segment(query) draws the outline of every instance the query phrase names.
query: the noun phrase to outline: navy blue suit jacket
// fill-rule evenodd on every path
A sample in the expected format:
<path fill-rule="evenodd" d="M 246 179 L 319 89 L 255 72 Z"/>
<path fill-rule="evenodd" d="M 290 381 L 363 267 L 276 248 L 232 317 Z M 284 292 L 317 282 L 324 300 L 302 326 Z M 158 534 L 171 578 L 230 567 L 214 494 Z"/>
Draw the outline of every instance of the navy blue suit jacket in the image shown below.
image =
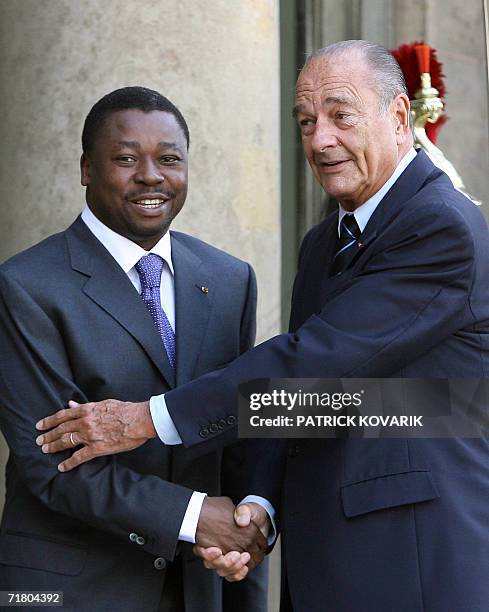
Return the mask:
<path fill-rule="evenodd" d="M 210 424 L 236 414 L 236 387 L 242 381 L 263 377 L 487 377 L 489 369 L 489 235 L 484 218 L 474 204 L 454 189 L 448 178 L 421 151 L 382 200 L 360 238 L 363 247 L 352 250 L 347 270 L 338 277 L 327 278 L 337 236 L 337 212 L 311 230 L 303 242 L 293 296 L 290 332 L 267 341 L 236 360 L 224 371 L 210 374 L 166 395 L 169 411 L 185 444 L 207 448 L 226 443 L 236 433 L 234 423 L 223 432 L 214 432 Z M 266 440 L 250 465 L 252 492 L 269 498 L 278 510 L 284 545 L 284 563 L 294 611 L 329 610 L 336 612 L 413 612 L 480 611 L 489 609 L 489 447 L 487 439 L 413 440 L 324 439 L 286 443 Z"/>

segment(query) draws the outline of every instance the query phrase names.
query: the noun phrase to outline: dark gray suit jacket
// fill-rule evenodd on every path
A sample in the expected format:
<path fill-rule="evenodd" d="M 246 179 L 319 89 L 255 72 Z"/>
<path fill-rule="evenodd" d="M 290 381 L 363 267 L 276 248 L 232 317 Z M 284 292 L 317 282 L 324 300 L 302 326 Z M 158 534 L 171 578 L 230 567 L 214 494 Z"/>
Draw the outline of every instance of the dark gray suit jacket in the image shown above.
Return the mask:
<path fill-rule="evenodd" d="M 0 534 L 0 584 L 2 589 L 64 590 L 64 610 L 157 610 L 167 569 L 176 558 L 182 567 L 186 609 L 194 612 L 221 610 L 221 581 L 193 557 L 190 545 L 177 542 L 180 526 L 193 489 L 219 495 L 222 452 L 212 452 L 196 459 L 183 448 L 170 448 L 153 439 L 132 452 L 95 460 L 63 475 L 55 469 L 64 454 L 43 455 L 35 443 L 35 421 L 65 406 L 70 398 L 80 402 L 115 398 L 128 401 L 143 400 L 220 367 L 253 345 L 255 330 L 256 283 L 251 266 L 192 237 L 176 232 L 171 233 L 175 277 L 177 358 L 176 377 L 170 367 L 159 336 L 150 315 L 125 273 L 79 218 L 68 230 L 53 236 L 4 263 L 0 268 L 0 424 L 11 451 L 7 469 L 7 493 Z M 250 582 L 251 603 L 241 591 L 237 600 L 250 609 L 261 609 L 263 589 Z"/>

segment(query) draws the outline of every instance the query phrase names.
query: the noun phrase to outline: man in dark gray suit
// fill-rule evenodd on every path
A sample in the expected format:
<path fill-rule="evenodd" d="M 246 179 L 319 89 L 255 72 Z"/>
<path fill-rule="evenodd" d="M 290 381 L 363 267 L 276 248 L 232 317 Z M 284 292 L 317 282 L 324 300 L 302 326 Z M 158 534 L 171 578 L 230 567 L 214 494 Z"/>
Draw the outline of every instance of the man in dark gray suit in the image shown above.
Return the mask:
<path fill-rule="evenodd" d="M 175 105 L 155 91 L 133 86 L 109 93 L 92 108 L 84 124 L 81 174 L 88 206 L 71 227 L 5 262 L 0 268 L 0 424 L 11 451 L 7 469 L 7 494 L 0 535 L 0 582 L 2 590 L 64 590 L 64 610 L 220 611 L 223 603 L 220 580 L 202 567 L 192 554 L 192 542 L 207 542 L 206 524 L 234 539 L 237 550 L 264 548 L 264 538 L 254 524 L 248 531 L 234 527 L 232 500 L 204 496 L 221 494 L 221 473 L 236 479 L 235 466 L 244 447 L 235 447 L 227 459 L 218 451 L 193 460 L 188 451 L 137 438 L 125 449 L 135 451 L 93 461 L 79 470 L 64 474 L 57 470 L 58 457 L 40 453 L 34 435 L 36 421 L 57 406 L 112 397 L 133 401 L 164 392 L 224 365 L 252 346 L 255 332 L 256 283 L 251 266 L 188 235 L 167 230 L 184 203 L 187 192 L 188 127 Z M 225 594 L 233 609 L 266 610 L 266 574 L 258 570 L 253 583 Z M 201 508 L 209 521 L 197 523 Z M 222 473 L 221 460 L 230 462 Z M 80 442 L 71 436 L 73 449 Z"/>

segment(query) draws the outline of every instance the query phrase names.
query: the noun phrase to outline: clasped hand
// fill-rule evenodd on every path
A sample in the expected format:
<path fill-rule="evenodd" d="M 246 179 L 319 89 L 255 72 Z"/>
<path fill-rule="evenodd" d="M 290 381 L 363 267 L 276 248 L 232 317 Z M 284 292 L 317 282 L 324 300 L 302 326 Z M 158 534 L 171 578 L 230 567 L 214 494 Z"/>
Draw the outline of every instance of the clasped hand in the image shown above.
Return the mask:
<path fill-rule="evenodd" d="M 259 505 L 252 502 L 239 505 L 236 509 L 229 498 L 206 497 L 203 504 L 196 532 L 196 544 L 193 549 L 195 554 L 203 559 L 205 567 L 215 570 L 222 577 L 229 581 L 236 581 L 244 579 L 249 571 L 263 560 L 267 545 L 266 537 L 270 526 L 267 512 Z"/>
<path fill-rule="evenodd" d="M 111 399 L 82 405 L 70 400 L 69 407 L 43 419 L 37 423 L 37 429 L 43 432 L 36 440 L 44 453 L 54 453 L 73 448 L 75 452 L 57 466 L 60 471 L 66 472 L 96 457 L 132 450 L 156 435 L 149 410 L 149 402 L 133 403 Z M 250 570 L 263 560 L 267 545 L 266 538 L 269 528 L 268 514 L 260 505 L 253 503 L 242 504 L 236 508 L 230 499 L 225 497 L 205 497 L 197 527 L 194 553 L 201 558 L 207 568 L 216 570 L 218 574 L 230 581 L 242 580 Z"/>

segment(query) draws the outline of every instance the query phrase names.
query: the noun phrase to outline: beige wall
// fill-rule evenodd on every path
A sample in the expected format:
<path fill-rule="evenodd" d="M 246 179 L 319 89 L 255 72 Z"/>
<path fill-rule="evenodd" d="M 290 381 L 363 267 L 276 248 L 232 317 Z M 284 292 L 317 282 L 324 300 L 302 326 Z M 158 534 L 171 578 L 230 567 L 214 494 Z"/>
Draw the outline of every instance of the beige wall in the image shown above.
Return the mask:
<path fill-rule="evenodd" d="M 68 225 L 83 206 L 84 196 L 79 180 L 80 133 L 84 117 L 96 99 L 111 90 L 124 85 L 140 84 L 160 90 L 179 106 L 188 121 L 191 133 L 189 198 L 174 227 L 192 233 L 253 263 L 261 283 L 259 316 L 261 337 L 267 337 L 278 329 L 280 241 L 279 221 L 278 46 L 278 12 L 275 0 L 238 1 L 218 0 L 150 1 L 98 0 L 3 0 L 1 8 L 1 37 L 0 78 L 4 87 L 0 103 L 2 156 L 0 171 L 1 223 L 0 260 Z"/>

